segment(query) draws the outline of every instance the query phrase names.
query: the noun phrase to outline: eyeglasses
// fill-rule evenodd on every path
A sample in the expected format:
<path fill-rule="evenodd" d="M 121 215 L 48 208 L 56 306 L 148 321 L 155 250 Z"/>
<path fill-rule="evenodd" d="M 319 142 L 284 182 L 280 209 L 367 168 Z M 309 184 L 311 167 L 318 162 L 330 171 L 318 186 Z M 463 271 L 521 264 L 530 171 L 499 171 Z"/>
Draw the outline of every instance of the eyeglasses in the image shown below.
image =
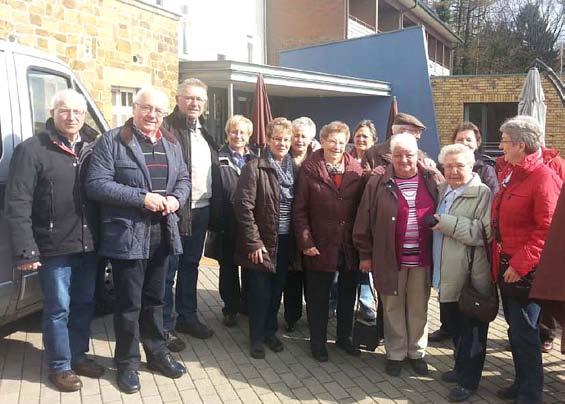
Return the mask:
<path fill-rule="evenodd" d="M 153 105 L 143 104 L 139 104 L 135 103 L 134 105 L 138 106 L 141 111 L 145 114 L 153 112 L 159 117 L 163 117 L 167 115 L 167 111 L 165 111 L 157 107 L 151 106 Z"/>
<path fill-rule="evenodd" d="M 65 108 L 57 108 L 56 111 L 58 114 L 67 116 L 72 114 L 73 115 L 78 116 L 82 116 L 84 115 L 86 111 L 82 110 Z"/>
<path fill-rule="evenodd" d="M 197 96 L 179 96 L 179 98 L 186 102 L 193 101 L 201 104 L 207 102 L 207 100 L 208 99 Z"/>

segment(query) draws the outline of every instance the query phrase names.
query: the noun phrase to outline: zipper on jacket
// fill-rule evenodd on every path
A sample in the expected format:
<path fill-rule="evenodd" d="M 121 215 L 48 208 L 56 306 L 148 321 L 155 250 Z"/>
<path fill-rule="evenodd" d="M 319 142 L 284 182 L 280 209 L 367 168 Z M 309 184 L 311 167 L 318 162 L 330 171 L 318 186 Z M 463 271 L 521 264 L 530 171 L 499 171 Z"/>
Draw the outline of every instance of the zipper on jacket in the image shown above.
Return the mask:
<path fill-rule="evenodd" d="M 53 202 L 54 194 L 54 187 L 53 180 L 49 178 L 49 183 L 50 187 L 49 192 L 49 232 L 53 231 L 54 225 L 54 200 Z"/>

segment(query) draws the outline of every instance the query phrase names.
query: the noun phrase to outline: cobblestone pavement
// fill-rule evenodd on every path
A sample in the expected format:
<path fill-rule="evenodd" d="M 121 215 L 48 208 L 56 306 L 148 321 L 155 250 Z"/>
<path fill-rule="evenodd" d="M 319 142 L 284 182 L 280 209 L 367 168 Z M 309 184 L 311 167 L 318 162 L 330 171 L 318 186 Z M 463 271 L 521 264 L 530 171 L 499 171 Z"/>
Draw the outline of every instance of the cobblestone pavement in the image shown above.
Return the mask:
<path fill-rule="evenodd" d="M 221 302 L 217 289 L 218 273 L 214 262 L 206 261 L 201 268 L 199 284 L 199 303 L 201 315 L 216 330 L 213 338 L 203 341 L 187 337 L 187 349 L 175 355 L 188 368 L 188 374 L 179 379 L 172 380 L 151 372 L 142 364 L 140 371 L 142 386 L 141 392 L 131 395 L 120 394 L 115 382 L 116 371 L 112 361 L 114 337 L 111 315 L 95 319 L 92 325 L 91 352 L 97 360 L 109 369 L 101 379 L 82 378 L 85 387 L 78 393 L 60 393 L 50 386 L 43 357 L 39 316 L 33 316 L 18 324 L 17 329 L 0 341 L 0 403 L 12 404 L 35 403 L 80 403 L 84 404 L 105 403 L 246 403 L 362 403 L 431 403 L 438 404 L 447 402 L 448 385 L 439 380 L 441 373 L 450 369 L 452 352 L 448 343 L 431 345 L 427 352 L 431 370 L 429 377 L 418 377 L 406 366 L 400 378 L 391 378 L 384 373 L 384 351 L 380 347 L 375 353 L 365 352 L 358 358 L 349 357 L 329 343 L 330 362 L 319 363 L 312 359 L 309 352 L 307 325 L 304 318 L 299 322 L 297 331 L 291 334 L 282 333 L 285 350 L 277 354 L 267 351 L 266 360 L 252 360 L 248 354 L 248 332 L 247 319 L 241 316 L 237 327 L 228 329 L 222 325 Z M 500 315 L 490 326 L 487 359 L 480 388 L 470 401 L 474 403 L 496 403 L 495 391 L 509 383 L 514 373 L 510 353 L 506 351 L 506 324 Z M 565 403 L 565 357 L 559 353 L 560 345 L 556 343 L 555 350 L 544 355 L 545 369 L 545 403 Z M 430 330 L 438 328 L 439 310 L 436 301 L 432 296 L 429 308 Z M 335 319 L 329 325 L 329 339 L 333 341 L 335 330 Z"/>

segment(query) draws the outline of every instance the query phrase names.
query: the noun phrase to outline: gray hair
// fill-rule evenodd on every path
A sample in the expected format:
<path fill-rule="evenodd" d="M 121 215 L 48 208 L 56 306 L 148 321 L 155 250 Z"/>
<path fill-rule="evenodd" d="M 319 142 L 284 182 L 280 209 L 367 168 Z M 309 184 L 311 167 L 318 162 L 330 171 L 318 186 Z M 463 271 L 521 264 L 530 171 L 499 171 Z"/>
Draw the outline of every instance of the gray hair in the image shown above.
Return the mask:
<path fill-rule="evenodd" d="M 405 132 L 393 135 L 390 139 L 390 148 L 392 153 L 396 148 L 401 148 L 412 151 L 417 153 L 418 149 L 417 140 L 412 134 Z"/>
<path fill-rule="evenodd" d="M 51 100 L 51 110 L 54 110 L 62 104 L 66 104 L 73 109 L 79 109 L 82 111 L 87 111 L 87 104 L 84 96 L 75 90 L 73 89 L 65 89 L 59 91 L 55 93 Z"/>
<path fill-rule="evenodd" d="M 468 147 L 462 144 L 456 143 L 458 144 L 452 144 L 444 146 L 440 151 L 438 159 L 441 164 L 444 164 L 446 157 L 452 155 L 462 155 L 465 163 L 466 164 L 472 167 L 475 162 L 475 157 L 473 151 Z"/>
<path fill-rule="evenodd" d="M 165 111 L 167 111 L 169 106 L 169 99 L 165 92 L 156 87 L 148 85 L 143 87 L 134 95 L 133 100 L 134 104 L 139 104 L 140 99 L 144 96 L 149 94 L 154 97 L 158 105 L 154 105 L 160 108 Z"/>
<path fill-rule="evenodd" d="M 543 130 L 537 120 L 531 116 L 523 115 L 518 115 L 505 121 L 500 128 L 500 131 L 509 135 L 512 144 L 517 144 L 521 142 L 525 143 L 525 154 L 531 154 L 535 152 L 542 146 Z"/>
<path fill-rule="evenodd" d="M 184 80 L 178 84 L 176 96 L 181 95 L 184 91 L 186 87 L 198 87 L 202 88 L 206 93 L 208 89 L 208 87 L 204 82 L 197 78 L 189 78 Z"/>
<path fill-rule="evenodd" d="M 292 123 L 293 131 L 297 129 L 301 129 L 312 139 L 315 137 L 316 133 L 316 126 L 312 119 L 308 117 L 303 116 L 292 121 Z"/>

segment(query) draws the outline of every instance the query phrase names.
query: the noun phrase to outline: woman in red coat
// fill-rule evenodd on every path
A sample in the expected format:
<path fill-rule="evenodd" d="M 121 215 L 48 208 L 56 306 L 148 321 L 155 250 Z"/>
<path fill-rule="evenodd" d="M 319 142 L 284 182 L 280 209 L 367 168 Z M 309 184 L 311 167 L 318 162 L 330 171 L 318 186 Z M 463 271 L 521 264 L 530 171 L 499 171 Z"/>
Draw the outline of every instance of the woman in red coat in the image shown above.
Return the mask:
<path fill-rule="evenodd" d="M 507 165 L 499 172 L 500 190 L 495 197 L 492 211 L 494 232 L 496 241 L 493 274 L 500 287 L 505 317 L 509 327 L 509 337 L 516 374 L 514 384 L 497 392 L 500 399 L 516 399 L 515 403 L 542 404 L 543 373 L 539 327 L 540 302 L 515 294 L 517 282 L 525 283 L 537 267 L 561 188 L 562 181 L 551 169 L 544 164 L 541 151 L 541 128 L 534 118 L 527 116 L 517 116 L 505 122 L 500 129 L 502 133 L 499 147 L 503 152 Z"/>
<path fill-rule="evenodd" d="M 362 176 L 363 171 L 359 163 L 344 151 L 350 136 L 349 129 L 346 124 L 337 121 L 324 126 L 320 133 L 322 149 L 315 152 L 303 164 L 300 169 L 293 208 L 293 224 L 298 246 L 305 256 L 303 263 L 306 273 L 307 285 L 307 311 L 311 335 L 310 342 L 313 357 L 320 361 L 328 361 L 326 345 L 330 288 L 336 271 L 339 271 L 338 284 L 337 331 L 336 345 L 351 355 L 358 355 L 360 351 L 352 346 L 351 337 L 358 265 L 358 256 L 352 242 L 352 230 L 358 204 L 362 194 L 364 183 Z"/>

